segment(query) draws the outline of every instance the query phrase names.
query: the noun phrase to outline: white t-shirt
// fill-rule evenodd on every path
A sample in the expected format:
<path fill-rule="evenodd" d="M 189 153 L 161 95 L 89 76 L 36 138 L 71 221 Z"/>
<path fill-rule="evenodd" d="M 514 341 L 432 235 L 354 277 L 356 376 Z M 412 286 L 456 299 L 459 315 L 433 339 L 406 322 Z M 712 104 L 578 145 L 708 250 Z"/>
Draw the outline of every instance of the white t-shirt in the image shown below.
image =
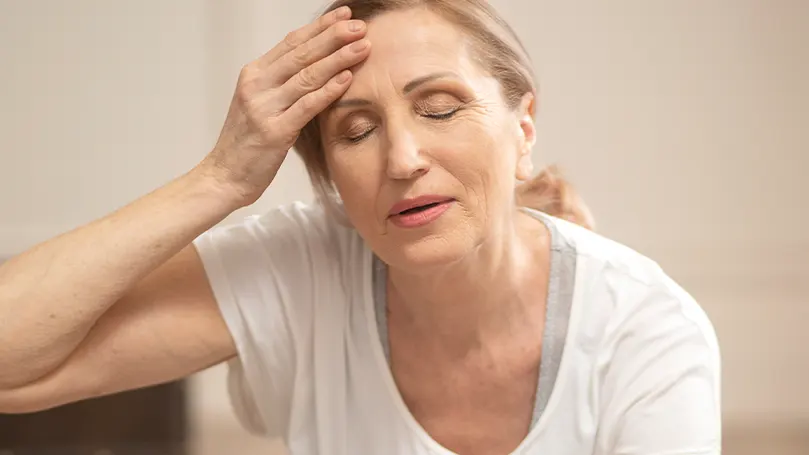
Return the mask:
<path fill-rule="evenodd" d="M 255 432 L 283 438 L 292 454 L 353 455 L 448 455 L 452 453 L 430 438 L 408 410 L 397 390 L 386 359 L 377 325 L 372 278 L 375 257 L 356 231 L 330 220 L 322 208 L 296 203 L 245 220 L 241 224 L 215 228 L 195 241 L 224 318 L 234 338 L 239 356 L 230 362 L 229 389 L 234 408 L 244 426 Z M 663 454 L 720 454 L 720 358 L 715 332 L 700 306 L 652 261 L 623 246 L 570 223 L 546 215 L 563 241 L 575 249 L 575 278 L 564 348 L 553 387 L 541 416 L 514 454 L 591 454 L 598 455 Z"/>

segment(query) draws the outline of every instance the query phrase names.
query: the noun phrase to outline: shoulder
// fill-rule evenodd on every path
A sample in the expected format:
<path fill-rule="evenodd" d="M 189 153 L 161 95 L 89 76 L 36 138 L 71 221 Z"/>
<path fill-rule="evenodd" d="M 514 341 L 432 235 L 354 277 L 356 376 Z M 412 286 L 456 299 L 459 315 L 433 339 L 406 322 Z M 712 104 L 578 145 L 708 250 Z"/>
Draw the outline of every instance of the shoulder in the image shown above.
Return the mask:
<path fill-rule="evenodd" d="M 665 275 L 660 266 L 653 260 L 625 245 L 608 238 L 602 235 L 565 220 L 551 217 L 556 228 L 563 242 L 574 247 L 578 257 L 592 267 L 597 267 L 604 271 L 614 272 L 628 280 L 633 280 L 651 285 L 660 281 Z"/>
<path fill-rule="evenodd" d="M 217 226 L 198 237 L 194 243 L 204 260 L 206 256 L 215 256 L 219 259 L 235 261 L 282 260 L 287 263 L 294 262 L 295 258 L 319 259 L 318 263 L 324 264 L 323 260 L 339 258 L 339 253 L 354 243 L 357 236 L 355 231 L 334 221 L 320 204 L 293 203 L 279 206 L 261 214 L 248 216 L 236 223 Z"/>
<path fill-rule="evenodd" d="M 576 300 L 582 314 L 583 327 L 590 331 L 591 340 L 607 350 L 616 348 L 616 340 L 626 340 L 627 335 L 650 339 L 655 337 L 686 338 L 700 347 L 718 363 L 719 349 L 714 328 L 703 308 L 683 287 L 668 275 L 658 263 L 627 246 L 564 220 L 554 219 L 554 223 L 563 241 L 572 246 L 576 253 Z M 642 343 L 633 346 L 639 349 L 645 348 Z"/>
<path fill-rule="evenodd" d="M 315 319 L 324 320 L 332 327 L 339 324 L 335 316 L 349 301 L 351 289 L 346 281 L 356 282 L 362 271 L 363 245 L 356 231 L 335 221 L 320 205 L 294 203 L 274 208 L 262 214 L 249 216 L 236 223 L 218 226 L 199 236 L 194 243 L 204 265 L 209 283 L 238 350 L 238 358 L 230 362 L 229 393 L 238 417 L 250 429 L 278 436 L 283 435 L 288 427 L 299 372 L 312 357 Z"/>
<path fill-rule="evenodd" d="M 657 263 L 626 246 L 562 220 L 553 220 L 561 238 L 576 249 L 576 270 L 572 329 L 567 346 L 584 362 L 576 362 L 576 369 L 592 380 L 598 394 L 599 444 L 605 453 L 637 451 L 643 453 L 718 453 L 721 430 L 721 360 L 716 334 L 706 313 L 691 295 L 663 271 Z"/>
<path fill-rule="evenodd" d="M 343 281 L 355 279 L 362 269 L 365 247 L 356 231 L 333 221 L 322 206 L 294 203 L 275 208 L 263 214 L 248 216 L 238 223 L 215 227 L 197 238 L 194 243 L 206 271 L 207 277 L 222 312 L 230 322 L 237 321 L 242 327 L 230 323 L 232 333 L 247 329 L 261 330 L 258 324 L 285 320 L 294 331 L 310 325 L 314 312 L 314 307 L 326 294 L 335 297 L 350 290 Z"/>
<path fill-rule="evenodd" d="M 325 211 L 318 205 L 311 205 L 300 202 L 295 202 L 290 204 L 279 206 L 260 214 L 246 216 L 238 222 L 219 225 L 204 233 L 196 242 L 229 241 L 235 243 L 248 243 L 253 242 L 266 243 L 275 238 L 285 239 L 289 237 L 310 238 L 314 239 L 323 235 L 328 228 Z"/>

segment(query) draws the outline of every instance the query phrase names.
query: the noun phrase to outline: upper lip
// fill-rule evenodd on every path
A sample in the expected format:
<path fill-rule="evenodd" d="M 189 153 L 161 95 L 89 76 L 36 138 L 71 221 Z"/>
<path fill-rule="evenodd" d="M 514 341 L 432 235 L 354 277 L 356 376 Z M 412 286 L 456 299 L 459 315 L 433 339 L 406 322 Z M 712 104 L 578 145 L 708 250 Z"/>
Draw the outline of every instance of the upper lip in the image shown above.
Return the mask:
<path fill-rule="evenodd" d="M 431 204 L 446 202 L 453 200 L 451 197 L 436 195 L 424 195 L 413 198 L 403 199 L 392 206 L 389 212 L 389 216 L 393 216 L 399 214 L 404 211 L 415 208 Z"/>

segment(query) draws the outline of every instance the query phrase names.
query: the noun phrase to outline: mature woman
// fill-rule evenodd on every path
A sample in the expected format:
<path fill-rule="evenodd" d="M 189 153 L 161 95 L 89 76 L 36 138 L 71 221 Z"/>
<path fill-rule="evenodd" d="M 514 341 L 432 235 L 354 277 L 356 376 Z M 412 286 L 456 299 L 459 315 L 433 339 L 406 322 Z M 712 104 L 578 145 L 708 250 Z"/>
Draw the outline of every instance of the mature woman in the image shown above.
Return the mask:
<path fill-rule="evenodd" d="M 294 454 L 715 454 L 720 446 L 719 357 L 714 332 L 699 306 L 652 261 L 563 218 L 590 225 L 589 216 L 568 188 L 549 172 L 515 190 L 515 180 L 531 179 L 535 88 L 526 53 L 506 24 L 481 0 L 338 0 L 315 22 L 289 34 L 283 42 L 243 69 L 227 120 L 214 150 L 190 172 L 106 217 L 44 243 L 7 262 L 0 270 L 0 412 L 26 412 L 176 379 L 230 359 L 230 391 L 239 417 L 252 430 L 283 437 Z M 269 185 L 293 144 L 304 159 L 320 197 L 315 205 L 293 204 L 229 227 L 211 228 L 236 209 L 254 202 Z"/>

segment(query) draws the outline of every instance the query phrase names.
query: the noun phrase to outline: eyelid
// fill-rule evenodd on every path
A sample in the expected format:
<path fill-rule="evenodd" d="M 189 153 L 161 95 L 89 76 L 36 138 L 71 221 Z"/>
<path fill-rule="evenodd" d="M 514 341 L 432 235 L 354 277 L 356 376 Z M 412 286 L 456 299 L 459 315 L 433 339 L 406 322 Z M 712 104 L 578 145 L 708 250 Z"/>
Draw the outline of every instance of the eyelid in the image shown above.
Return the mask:
<path fill-rule="evenodd" d="M 357 110 L 348 113 L 337 118 L 333 118 L 329 127 L 329 131 L 336 136 L 345 137 L 353 131 L 364 130 L 366 125 L 374 124 L 373 120 L 369 118 L 369 115 L 365 114 L 361 110 Z"/>
<path fill-rule="evenodd" d="M 469 101 L 459 94 L 453 92 L 445 89 L 437 88 L 433 88 L 420 94 L 420 95 L 414 102 L 415 105 L 420 108 L 437 108 L 442 109 L 451 107 L 456 108 L 464 105 Z"/>
<path fill-rule="evenodd" d="M 416 110 L 418 114 L 428 118 L 443 119 L 450 118 L 464 107 L 465 103 L 457 99 L 456 102 L 450 103 L 442 103 L 440 106 L 432 105 L 425 103 L 416 104 Z"/>
<path fill-rule="evenodd" d="M 418 88 L 409 94 L 418 115 L 438 120 L 449 119 L 466 106 L 474 102 L 475 98 L 473 94 L 468 92 L 456 82 L 450 81 L 438 81 L 434 84 L 427 84 L 423 87 Z M 374 120 L 367 118 L 375 115 L 364 109 L 351 109 L 346 113 L 337 117 L 330 115 L 329 123 L 333 125 L 330 129 L 335 137 L 339 140 L 353 142 L 353 138 L 360 136 L 366 136 L 375 129 Z M 435 101 L 435 98 L 440 98 L 440 101 Z"/>
<path fill-rule="evenodd" d="M 375 123 L 366 118 L 354 119 L 350 116 L 341 122 L 342 124 L 349 123 L 341 127 L 337 130 L 337 134 L 342 141 L 346 141 L 352 143 L 360 142 L 363 139 L 375 129 Z"/>
<path fill-rule="evenodd" d="M 372 123 L 366 119 L 350 119 L 350 122 L 347 118 L 348 123 L 344 129 L 347 133 L 355 130 L 365 129 L 364 127 Z"/>
<path fill-rule="evenodd" d="M 374 127 L 366 130 L 360 134 L 353 136 L 346 136 L 345 139 L 346 140 L 351 143 L 357 143 L 361 142 L 369 136 L 376 128 Z"/>

